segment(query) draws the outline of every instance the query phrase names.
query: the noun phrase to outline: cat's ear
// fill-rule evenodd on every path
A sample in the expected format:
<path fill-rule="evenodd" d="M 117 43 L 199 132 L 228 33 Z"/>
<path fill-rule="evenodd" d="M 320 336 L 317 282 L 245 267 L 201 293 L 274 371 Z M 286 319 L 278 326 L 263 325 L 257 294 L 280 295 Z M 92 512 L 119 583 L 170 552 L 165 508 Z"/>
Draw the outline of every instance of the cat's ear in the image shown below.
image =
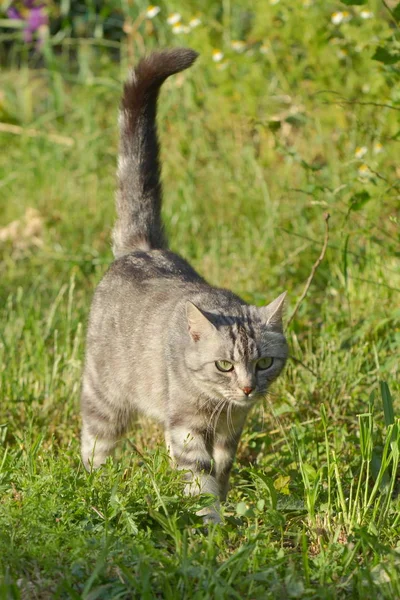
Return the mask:
<path fill-rule="evenodd" d="M 283 325 L 282 320 L 284 308 L 285 304 L 286 292 L 284 292 L 269 304 L 263 307 L 258 308 L 259 313 L 260 313 L 265 324 L 270 326 L 273 331 L 283 332 Z"/>
<path fill-rule="evenodd" d="M 188 329 L 192 339 L 195 342 L 197 342 L 205 336 L 209 336 L 215 333 L 216 329 L 215 327 L 198 307 L 191 302 L 187 300 L 186 307 L 186 313 L 188 325 Z"/>

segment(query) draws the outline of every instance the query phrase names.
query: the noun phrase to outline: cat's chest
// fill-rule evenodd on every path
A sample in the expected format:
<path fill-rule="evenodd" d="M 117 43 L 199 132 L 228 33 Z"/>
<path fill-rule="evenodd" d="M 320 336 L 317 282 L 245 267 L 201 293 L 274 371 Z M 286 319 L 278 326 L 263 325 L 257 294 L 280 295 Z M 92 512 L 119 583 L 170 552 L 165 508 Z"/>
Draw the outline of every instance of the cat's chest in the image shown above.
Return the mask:
<path fill-rule="evenodd" d="M 213 431 L 214 438 L 234 438 L 238 435 L 240 435 L 247 413 L 241 409 L 240 410 L 236 407 L 232 405 L 228 405 L 216 415 L 211 414 L 206 417 L 208 429 Z"/>

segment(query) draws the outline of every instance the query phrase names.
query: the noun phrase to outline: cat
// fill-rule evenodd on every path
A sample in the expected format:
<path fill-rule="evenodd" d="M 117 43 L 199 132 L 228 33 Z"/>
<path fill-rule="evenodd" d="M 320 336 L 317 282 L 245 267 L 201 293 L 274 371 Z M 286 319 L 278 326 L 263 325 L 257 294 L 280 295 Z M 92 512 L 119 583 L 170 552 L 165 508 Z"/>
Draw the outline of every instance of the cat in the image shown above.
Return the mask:
<path fill-rule="evenodd" d="M 113 232 L 114 261 L 96 289 L 90 312 L 82 387 L 82 422 L 81 453 L 86 469 L 98 468 L 112 452 L 118 440 L 127 430 L 135 413 L 140 412 L 163 424 L 168 449 L 177 468 L 185 470 L 187 494 L 209 493 L 216 497 L 215 504 L 201 511 L 205 521 L 219 521 L 219 501 L 226 498 L 230 472 L 246 417 L 254 404 L 265 396 L 270 385 L 282 371 L 288 355 L 287 343 L 283 332 L 282 317 L 285 293 L 264 307 L 251 306 L 230 291 L 210 286 L 181 256 L 170 251 L 161 217 L 161 199 L 160 166 L 156 119 L 157 100 L 162 83 L 171 75 L 191 67 L 198 54 L 190 49 L 178 48 L 154 53 L 142 59 L 125 83 L 119 116 L 120 148 L 118 169 L 117 220 Z"/>

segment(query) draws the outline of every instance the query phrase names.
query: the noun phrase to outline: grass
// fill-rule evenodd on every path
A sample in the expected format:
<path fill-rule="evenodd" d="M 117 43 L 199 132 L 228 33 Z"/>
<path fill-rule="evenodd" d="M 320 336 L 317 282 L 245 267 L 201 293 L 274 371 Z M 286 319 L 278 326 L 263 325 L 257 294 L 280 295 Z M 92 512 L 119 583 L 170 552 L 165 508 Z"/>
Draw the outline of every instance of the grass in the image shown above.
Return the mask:
<path fill-rule="evenodd" d="M 118 61 L 99 41 L 64 41 L 57 49 L 46 45 L 44 61 L 35 67 L 15 45 L 0 76 L 0 121 L 22 127 L 22 134 L 0 133 L 5 152 L 1 152 L 0 299 L 0 598 L 142 598 L 325 598 L 397 598 L 400 594 L 399 441 L 399 245 L 398 94 L 396 69 L 371 60 L 377 40 L 391 34 L 387 13 L 378 1 L 368 4 L 374 18 L 362 20 L 359 7 L 349 8 L 353 19 L 338 26 L 331 23 L 331 12 L 347 9 L 338 3 L 297 3 L 220 5 L 210 0 L 203 5 L 202 25 L 181 38 L 171 34 L 164 15 L 178 8 L 186 20 L 197 12 L 198 6 L 161 5 L 164 10 L 152 21 L 145 21 L 136 36 L 121 43 Z M 147 48 L 175 43 L 191 45 L 202 53 L 194 69 L 165 85 L 160 104 L 160 125 L 163 148 L 165 195 L 164 214 L 173 249 L 185 256 L 210 282 L 229 287 L 249 301 L 262 304 L 288 289 L 290 315 L 324 243 L 324 212 L 331 213 L 327 252 L 287 333 L 293 358 L 270 398 L 251 415 L 239 448 L 223 525 L 204 529 L 195 512 L 208 499 L 183 498 L 181 477 L 170 470 L 159 429 L 144 420 L 136 425 L 114 461 L 88 476 L 79 459 L 79 392 L 86 322 L 93 290 L 111 260 L 110 233 L 113 221 L 117 139 L 116 110 L 132 47 L 138 53 L 143 40 Z M 239 55 L 230 48 L 231 39 L 244 39 L 249 46 Z M 212 48 L 221 48 L 226 55 L 221 64 L 212 61 Z M 73 139 L 72 147 L 55 141 L 49 133 Z M 23 133 L 28 128 L 38 131 L 34 138 Z M 267 41 L 266 55 L 258 50 Z"/>

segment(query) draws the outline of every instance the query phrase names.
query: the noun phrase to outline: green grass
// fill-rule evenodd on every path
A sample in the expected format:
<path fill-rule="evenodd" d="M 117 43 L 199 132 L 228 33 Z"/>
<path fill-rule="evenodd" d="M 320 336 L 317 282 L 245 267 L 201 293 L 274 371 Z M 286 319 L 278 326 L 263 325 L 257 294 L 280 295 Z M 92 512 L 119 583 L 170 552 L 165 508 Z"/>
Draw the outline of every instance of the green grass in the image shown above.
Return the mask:
<path fill-rule="evenodd" d="M 163 12 L 140 29 L 147 48 L 186 43 L 202 53 L 194 69 L 165 85 L 160 102 L 160 126 L 163 149 L 165 195 L 164 214 L 173 249 L 185 256 L 211 283 L 229 287 L 247 300 L 262 305 L 286 289 L 291 313 L 324 243 L 324 212 L 331 214 L 328 250 L 287 333 L 293 358 L 270 398 L 251 415 L 239 448 L 223 525 L 204 529 L 195 512 L 207 499 L 183 498 L 181 478 L 169 468 L 160 429 L 141 420 L 123 444 L 116 460 L 88 476 L 79 458 L 79 393 L 86 322 L 93 290 L 111 260 L 110 233 L 113 222 L 117 133 L 116 116 L 121 84 L 128 68 L 129 46 L 123 41 L 119 61 L 111 60 L 102 43 L 64 42 L 59 49 L 46 48 L 44 64 L 35 68 L 15 46 L 0 76 L 0 121 L 38 130 L 37 137 L 1 132 L 0 280 L 0 598 L 170 599 L 291 598 L 396 598 L 400 596 L 399 429 L 400 272 L 399 265 L 399 110 L 398 71 L 371 59 L 378 41 L 394 31 L 380 2 L 349 10 L 353 19 L 334 27 L 330 13 L 347 8 L 339 2 L 292 3 L 217 3 L 211 0 L 201 5 L 203 24 L 188 35 L 172 36 L 165 14 L 178 9 L 186 20 L 200 9 L 194 1 L 184 6 L 161 4 Z M 37 209 L 35 232 L 29 211 L 27 236 L 5 235 L 4 228 L 15 219 L 22 222 L 28 208 Z M 229 45 L 234 38 L 248 41 L 247 51 L 237 55 Z M 225 51 L 224 68 L 212 61 L 212 48 Z M 50 133 L 74 139 L 73 147 L 55 142 Z M 371 20 L 357 17 L 363 7 L 375 12 Z M 132 47 L 139 53 L 142 38 L 133 38 Z M 269 42 L 267 55 L 259 52 L 261 42 Z M 368 149 L 362 158 L 355 156 L 358 146 Z"/>

